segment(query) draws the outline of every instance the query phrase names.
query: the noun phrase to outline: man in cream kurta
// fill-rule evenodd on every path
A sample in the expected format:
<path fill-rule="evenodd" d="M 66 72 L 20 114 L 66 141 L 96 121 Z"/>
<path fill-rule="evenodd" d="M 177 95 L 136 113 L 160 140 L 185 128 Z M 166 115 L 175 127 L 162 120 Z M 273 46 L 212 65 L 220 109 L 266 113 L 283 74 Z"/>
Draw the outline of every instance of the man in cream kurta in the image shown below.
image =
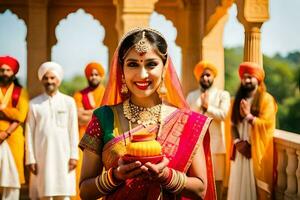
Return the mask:
<path fill-rule="evenodd" d="M 218 199 L 221 199 L 222 187 L 222 182 L 224 177 L 225 169 L 225 159 L 226 151 L 225 144 L 224 121 L 230 107 L 230 94 L 226 91 L 218 89 L 213 86 L 214 79 L 217 74 L 217 68 L 213 64 L 206 61 L 202 61 L 196 65 L 194 71 L 194 75 L 200 86 L 200 88 L 191 92 L 187 97 L 187 101 L 191 108 L 193 110 L 201 113 L 214 119 L 213 120 L 209 129 L 210 135 L 212 157 L 213 159 L 214 172 L 217 190 Z"/>
<path fill-rule="evenodd" d="M 76 187 L 75 170 L 78 158 L 78 127 L 76 106 L 73 98 L 63 94 L 57 90 L 62 78 L 62 70 L 61 66 L 53 62 L 46 62 L 41 65 L 38 72 L 38 76 L 45 88 L 45 93 L 41 94 L 30 101 L 30 108 L 26 125 L 26 163 L 29 167 L 31 172 L 30 189 L 30 195 L 32 199 L 38 198 L 43 199 L 68 199 L 76 194 Z"/>

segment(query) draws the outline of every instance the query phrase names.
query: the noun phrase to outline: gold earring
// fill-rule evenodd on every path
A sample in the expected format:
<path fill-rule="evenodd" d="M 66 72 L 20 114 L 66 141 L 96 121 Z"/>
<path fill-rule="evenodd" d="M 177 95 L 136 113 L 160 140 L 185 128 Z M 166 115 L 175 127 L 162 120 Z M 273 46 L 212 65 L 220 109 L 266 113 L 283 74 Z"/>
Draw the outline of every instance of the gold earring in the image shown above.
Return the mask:
<path fill-rule="evenodd" d="M 167 92 L 167 89 L 164 82 L 164 78 L 162 77 L 161 83 L 159 87 L 158 92 L 161 97 L 166 96 Z"/>
<path fill-rule="evenodd" d="M 128 88 L 125 81 L 124 75 L 122 73 L 122 83 L 121 90 L 121 94 L 126 95 L 128 92 Z"/>

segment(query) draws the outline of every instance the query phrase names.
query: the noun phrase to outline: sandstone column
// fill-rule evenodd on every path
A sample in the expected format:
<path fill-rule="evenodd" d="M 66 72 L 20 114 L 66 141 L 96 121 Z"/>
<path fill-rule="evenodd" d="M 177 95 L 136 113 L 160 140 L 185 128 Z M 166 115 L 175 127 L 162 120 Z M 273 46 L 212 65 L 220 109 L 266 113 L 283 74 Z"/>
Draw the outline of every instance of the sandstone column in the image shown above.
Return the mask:
<path fill-rule="evenodd" d="M 224 27 L 228 19 L 228 14 L 225 14 L 224 16 L 220 18 L 216 24 L 204 38 L 202 42 L 202 60 L 207 60 L 211 62 L 217 66 L 218 68 L 218 74 L 214 82 L 214 85 L 219 88 L 222 89 L 224 88 L 225 72 L 224 67 L 224 54 L 223 39 Z"/>
<path fill-rule="evenodd" d="M 238 20 L 243 24 L 245 31 L 244 54 L 244 61 L 248 61 L 255 62 L 262 66 L 263 66 L 261 47 L 261 38 L 260 29 L 263 23 L 269 19 L 269 0 L 237 0 L 238 14 Z"/>
<path fill-rule="evenodd" d="M 28 19 L 27 50 L 28 59 L 27 60 L 27 85 L 29 92 L 30 97 L 36 96 L 42 91 L 42 87 L 38 80 L 37 73 L 39 67 L 41 63 L 48 60 L 47 53 L 47 0 L 29 0 Z"/>
<path fill-rule="evenodd" d="M 125 33 L 131 29 L 131 28 L 139 26 L 140 27 L 148 27 L 149 25 L 149 20 L 150 16 L 154 10 L 154 7 L 155 3 L 159 0 L 114 0 L 114 4 L 116 5 L 117 9 L 117 18 L 116 27 L 118 31 L 118 38 L 120 39 L 123 35 Z"/>

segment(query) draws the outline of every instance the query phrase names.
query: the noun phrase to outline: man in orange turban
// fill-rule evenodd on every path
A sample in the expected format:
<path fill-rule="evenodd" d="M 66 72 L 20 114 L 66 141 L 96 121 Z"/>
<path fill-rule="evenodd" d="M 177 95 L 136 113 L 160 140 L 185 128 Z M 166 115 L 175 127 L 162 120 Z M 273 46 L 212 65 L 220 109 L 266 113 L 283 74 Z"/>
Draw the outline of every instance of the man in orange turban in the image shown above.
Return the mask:
<path fill-rule="evenodd" d="M 199 112 L 214 119 L 211 124 L 210 128 L 211 148 L 213 163 L 216 185 L 218 199 L 221 199 L 222 195 L 222 187 L 225 171 L 225 158 L 226 153 L 225 142 L 224 121 L 226 117 L 230 107 L 230 94 L 226 91 L 217 88 L 213 86 L 214 80 L 218 73 L 217 68 L 215 65 L 207 61 L 201 61 L 195 66 L 194 70 L 194 74 L 197 81 L 200 87 L 190 93 L 187 98 L 187 102 L 194 111 Z"/>
<path fill-rule="evenodd" d="M 195 66 L 194 71 L 194 75 L 198 83 L 200 81 L 201 77 L 203 74 L 204 70 L 208 69 L 212 73 L 214 77 L 216 77 L 218 73 L 218 71 L 215 65 L 210 62 L 206 61 L 202 61 L 200 62 Z"/>
<path fill-rule="evenodd" d="M 28 96 L 27 91 L 17 82 L 16 75 L 19 69 L 19 63 L 15 58 L 8 56 L 4 56 L 0 58 L 0 164 L 0 190 L 2 190 L 2 199 L 19 199 L 20 189 L 22 183 L 25 183 L 23 162 L 24 154 L 24 140 L 22 124 L 25 120 L 28 110 Z"/>
<path fill-rule="evenodd" d="M 102 99 L 104 94 L 105 88 L 101 83 L 104 78 L 105 72 L 101 64 L 95 62 L 91 62 L 86 66 L 85 71 L 85 75 L 88 82 L 89 86 L 80 91 L 79 91 L 74 94 L 74 98 L 77 106 L 78 115 L 79 131 L 79 138 L 81 139 L 85 132 L 87 125 L 91 118 L 93 112 L 96 108 L 100 106 Z M 78 165 L 76 170 L 77 174 L 77 194 L 76 199 L 80 199 L 79 196 L 79 187 L 78 189 L 79 181 L 79 177 L 81 169 L 82 159 L 82 153 L 80 149 Z"/>
<path fill-rule="evenodd" d="M 241 84 L 238 90 L 234 100 L 231 117 L 232 150 L 229 182 L 228 189 L 228 199 L 272 199 L 273 189 L 273 135 L 275 128 L 277 106 L 273 97 L 267 92 L 263 81 L 265 76 L 262 66 L 252 62 L 242 62 L 239 67 L 239 75 L 241 80 Z"/>
<path fill-rule="evenodd" d="M 242 81 L 244 74 L 249 74 L 257 79 L 259 83 L 263 81 L 265 77 L 265 75 L 264 71 L 261 66 L 260 67 L 257 63 L 249 62 L 244 62 L 240 64 L 239 69 L 239 76 Z"/>

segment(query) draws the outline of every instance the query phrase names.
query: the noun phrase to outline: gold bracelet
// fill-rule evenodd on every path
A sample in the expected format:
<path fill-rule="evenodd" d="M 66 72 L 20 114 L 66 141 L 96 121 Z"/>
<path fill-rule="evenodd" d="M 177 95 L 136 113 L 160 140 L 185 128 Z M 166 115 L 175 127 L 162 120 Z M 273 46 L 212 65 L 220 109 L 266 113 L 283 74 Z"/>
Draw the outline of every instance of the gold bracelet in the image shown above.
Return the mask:
<path fill-rule="evenodd" d="M 112 176 L 112 168 L 111 168 L 107 171 L 102 172 L 102 174 L 96 177 L 95 182 L 97 188 L 100 193 L 106 195 L 108 194 L 121 184 L 121 183 L 118 184 L 113 181 Z"/>
<path fill-rule="evenodd" d="M 115 182 L 113 176 L 113 168 L 110 168 L 108 171 L 108 179 L 109 183 L 115 187 L 120 186 L 118 185 L 122 184 L 122 182 L 118 183 Z"/>
<path fill-rule="evenodd" d="M 102 188 L 105 192 L 107 194 L 113 190 L 114 188 L 113 186 L 109 184 L 107 175 L 107 171 L 106 171 L 104 172 L 103 172 L 99 181 L 99 183 Z"/>
<path fill-rule="evenodd" d="M 99 185 L 99 181 L 100 175 L 96 177 L 95 180 L 95 184 L 98 190 L 101 194 L 107 194 L 101 189 L 103 188 Z"/>
<path fill-rule="evenodd" d="M 187 178 L 186 174 L 183 173 L 173 169 L 171 169 L 172 171 L 172 176 L 171 180 L 168 184 L 163 187 L 168 190 L 172 193 L 178 194 L 179 193 L 185 188 L 187 180 Z"/>

